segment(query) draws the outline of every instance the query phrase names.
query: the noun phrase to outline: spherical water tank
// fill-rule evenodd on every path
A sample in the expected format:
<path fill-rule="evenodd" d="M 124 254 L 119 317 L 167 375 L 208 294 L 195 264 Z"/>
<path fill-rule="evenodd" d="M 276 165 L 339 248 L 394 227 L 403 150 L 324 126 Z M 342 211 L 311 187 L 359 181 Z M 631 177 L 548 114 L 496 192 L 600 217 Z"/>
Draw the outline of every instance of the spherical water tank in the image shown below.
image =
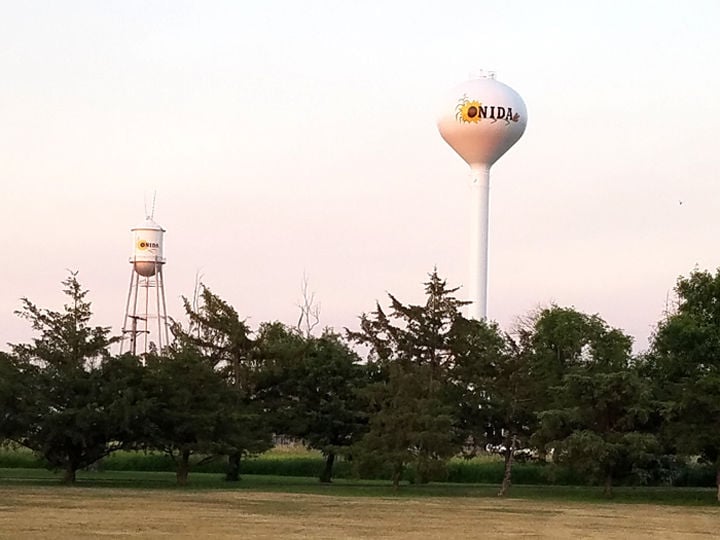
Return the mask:
<path fill-rule="evenodd" d="M 484 74 L 456 86 L 443 100 L 438 121 L 438 128 L 442 137 L 472 168 L 490 168 L 523 134 L 527 121 L 527 111 L 522 98 L 510 87 L 497 81 L 492 73 Z"/>
<path fill-rule="evenodd" d="M 130 261 L 133 265 L 136 272 L 142 276 L 147 277 L 154 276 L 160 264 L 164 264 L 165 260 L 163 257 L 163 237 L 165 230 L 150 218 L 147 218 L 143 223 L 131 229 L 133 242 L 132 254 Z"/>

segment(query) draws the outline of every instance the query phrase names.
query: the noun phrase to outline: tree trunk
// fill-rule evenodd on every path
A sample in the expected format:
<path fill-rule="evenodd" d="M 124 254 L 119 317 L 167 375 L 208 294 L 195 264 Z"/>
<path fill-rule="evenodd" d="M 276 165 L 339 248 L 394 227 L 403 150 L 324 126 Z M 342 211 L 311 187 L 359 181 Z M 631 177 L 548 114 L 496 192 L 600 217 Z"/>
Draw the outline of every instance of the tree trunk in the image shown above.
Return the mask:
<path fill-rule="evenodd" d="M 717 499 L 719 503 L 720 501 L 720 463 L 718 463 L 716 475 L 717 496 Z"/>
<path fill-rule="evenodd" d="M 429 452 L 423 450 L 416 461 L 415 472 L 413 483 L 424 485 L 430 483 L 431 471 L 431 465 L 430 465 L 432 458 Z"/>
<path fill-rule="evenodd" d="M 392 480 L 394 490 L 397 491 L 399 487 L 399 485 L 402 475 L 402 465 L 398 465 L 396 464 L 393 471 Z"/>
<path fill-rule="evenodd" d="M 426 468 L 421 468 L 416 471 L 415 477 L 413 483 L 421 485 L 429 484 L 430 480 L 429 474 Z"/>
<path fill-rule="evenodd" d="M 241 452 L 234 452 L 228 456 L 228 467 L 226 472 L 225 481 L 236 482 L 240 480 L 240 472 Z"/>
<path fill-rule="evenodd" d="M 607 497 L 611 497 L 613 496 L 612 475 L 611 473 L 607 473 L 605 478 L 604 489 L 603 494 Z"/>
<path fill-rule="evenodd" d="M 190 465 L 189 463 L 190 455 L 190 450 L 183 450 L 181 453 L 180 460 L 177 465 L 176 475 L 177 485 L 182 486 L 187 485 L 188 478 Z"/>
<path fill-rule="evenodd" d="M 326 457 L 325 462 L 324 468 L 320 475 L 319 479 L 321 483 L 331 483 L 334 462 L 335 460 L 335 452 L 328 452 Z"/>
<path fill-rule="evenodd" d="M 504 497 L 507 493 L 511 484 L 511 477 L 513 460 L 516 441 L 516 437 L 513 435 L 510 440 L 510 444 L 509 448 L 506 447 L 504 459 L 504 474 L 500 490 L 498 493 L 498 497 Z"/>
<path fill-rule="evenodd" d="M 62 483 L 71 485 L 75 484 L 76 480 L 76 469 L 74 464 L 68 463 L 65 468 L 63 476 Z"/>

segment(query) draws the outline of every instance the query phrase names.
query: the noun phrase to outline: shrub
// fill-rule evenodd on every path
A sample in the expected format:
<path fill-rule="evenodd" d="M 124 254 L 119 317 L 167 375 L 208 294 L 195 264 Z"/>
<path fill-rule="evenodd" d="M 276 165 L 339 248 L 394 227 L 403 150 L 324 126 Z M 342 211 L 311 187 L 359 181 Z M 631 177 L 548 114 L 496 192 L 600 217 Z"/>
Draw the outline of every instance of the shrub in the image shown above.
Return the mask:
<path fill-rule="evenodd" d="M 11 445 L 4 447 L 0 447 L 0 468 L 23 468 L 34 469 L 46 467 L 45 461 L 28 449 Z"/>

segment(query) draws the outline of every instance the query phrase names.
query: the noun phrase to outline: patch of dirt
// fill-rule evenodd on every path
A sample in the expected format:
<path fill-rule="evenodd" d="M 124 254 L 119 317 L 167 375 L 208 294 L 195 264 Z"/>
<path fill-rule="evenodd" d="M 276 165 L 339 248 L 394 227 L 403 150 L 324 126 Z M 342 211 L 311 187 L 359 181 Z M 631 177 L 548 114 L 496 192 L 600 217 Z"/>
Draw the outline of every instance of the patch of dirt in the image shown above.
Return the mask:
<path fill-rule="evenodd" d="M 120 489 L 15 487 L 1 489 L 0 536 L 16 539 L 45 538 L 149 538 L 164 537 L 179 538 L 320 539 L 406 538 L 411 539 L 493 538 L 614 539 L 656 540 L 676 538 L 691 539 L 716 538 L 720 509 L 644 505 L 559 503 L 516 500 L 431 498 L 427 499 L 381 499 L 237 491 L 189 492 Z"/>

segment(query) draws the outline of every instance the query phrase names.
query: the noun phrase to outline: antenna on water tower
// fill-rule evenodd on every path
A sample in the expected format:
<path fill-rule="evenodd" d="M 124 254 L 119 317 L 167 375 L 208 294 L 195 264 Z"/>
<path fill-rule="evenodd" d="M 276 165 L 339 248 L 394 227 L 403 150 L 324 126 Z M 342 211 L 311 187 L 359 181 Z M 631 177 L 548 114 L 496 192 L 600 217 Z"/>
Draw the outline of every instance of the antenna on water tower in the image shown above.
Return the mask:
<path fill-rule="evenodd" d="M 442 138 L 469 164 L 471 171 L 471 199 L 472 203 L 470 240 L 471 244 L 470 277 L 469 284 L 470 296 L 469 317 L 480 320 L 487 318 L 488 234 L 489 194 L 489 173 L 491 166 L 523 135 L 527 121 L 527 112 L 523 100 L 512 88 L 495 80 L 495 72 L 480 71 L 471 75 L 471 79 L 454 88 L 445 99 L 437 124 Z"/>
<path fill-rule="evenodd" d="M 169 328 L 166 305 L 163 270 L 165 262 L 163 255 L 165 230 L 153 220 L 155 203 L 155 195 L 153 195 L 152 211 L 148 214 L 146 209 L 146 220 L 131 229 L 133 243 L 132 254 L 130 258 L 131 272 L 123 326 L 120 353 L 129 352 L 134 355 L 147 353 L 153 336 L 159 351 L 169 344 Z"/>
<path fill-rule="evenodd" d="M 154 215 L 156 199 L 157 191 L 153 191 L 152 201 L 151 208 L 150 212 L 148 212 L 147 205 L 147 200 L 145 197 L 144 203 L 145 215 L 150 217 L 148 218 L 150 219 L 154 219 Z"/>

